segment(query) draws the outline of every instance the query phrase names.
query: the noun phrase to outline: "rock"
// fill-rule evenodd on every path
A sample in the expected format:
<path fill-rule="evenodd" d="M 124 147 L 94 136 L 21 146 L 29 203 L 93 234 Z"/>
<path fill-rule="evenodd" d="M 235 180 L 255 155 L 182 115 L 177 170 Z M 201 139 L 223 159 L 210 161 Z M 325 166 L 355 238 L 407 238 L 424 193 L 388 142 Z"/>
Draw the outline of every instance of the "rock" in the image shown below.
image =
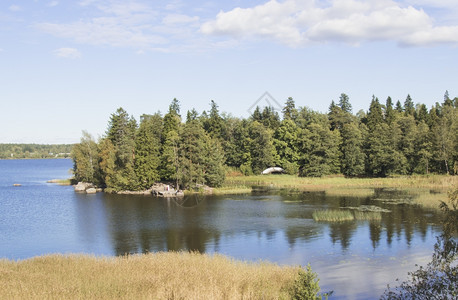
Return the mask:
<path fill-rule="evenodd" d="M 95 194 L 97 192 L 96 188 L 88 188 L 87 190 L 86 188 L 86 193 L 89 194 Z"/>
<path fill-rule="evenodd" d="M 90 188 L 94 188 L 94 185 L 91 183 L 82 182 L 78 182 L 78 184 L 74 186 L 75 193 L 76 192 L 84 192 L 88 189 Z"/>

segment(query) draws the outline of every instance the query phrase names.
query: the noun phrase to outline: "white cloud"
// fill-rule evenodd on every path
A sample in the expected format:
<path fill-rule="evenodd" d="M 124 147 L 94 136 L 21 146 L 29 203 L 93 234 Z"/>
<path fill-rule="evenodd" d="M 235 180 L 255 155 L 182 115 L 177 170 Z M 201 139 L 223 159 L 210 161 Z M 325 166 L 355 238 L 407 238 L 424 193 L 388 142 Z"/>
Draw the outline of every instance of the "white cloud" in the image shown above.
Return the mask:
<path fill-rule="evenodd" d="M 22 8 L 20 6 L 16 5 L 11 5 L 10 7 L 9 5 L 9 10 L 13 12 L 17 12 L 22 10 Z"/>
<path fill-rule="evenodd" d="M 47 6 L 50 7 L 54 7 L 58 5 L 59 3 L 59 1 L 50 1 L 52 2 L 48 2 Z"/>
<path fill-rule="evenodd" d="M 116 47 L 123 47 L 145 50 L 163 49 L 168 47 L 173 48 L 172 44 L 177 41 L 182 45 L 191 40 L 197 31 L 199 18 L 180 14 L 165 13 L 152 8 L 150 2 L 132 1 L 127 2 L 112 0 L 85 0 L 79 2 L 80 7 L 88 13 L 84 15 L 91 16 L 73 22 L 65 23 L 39 23 L 34 26 L 44 32 L 82 44 L 105 45 Z"/>
<path fill-rule="evenodd" d="M 215 19 L 204 23 L 200 29 L 203 34 L 210 35 L 228 36 L 238 38 L 268 38 L 292 46 L 302 46 L 316 43 L 339 42 L 354 44 L 370 41 L 394 41 L 402 45 L 418 46 L 448 43 L 454 44 L 458 42 L 458 26 L 454 24 L 435 26 L 435 20 L 422 9 L 407 5 L 391 0 L 334 0 L 326 1 L 304 0 L 286 0 L 282 2 L 271 0 L 263 4 L 250 8 L 236 8 L 227 12 L 220 12 Z M 442 0 L 442 5 L 450 4 L 446 0 Z M 428 0 L 418 0 L 423 2 Z"/>
<path fill-rule="evenodd" d="M 80 51 L 74 48 L 60 48 L 53 51 L 53 53 L 57 56 L 62 58 L 77 59 L 81 58 L 81 56 L 82 56 Z"/>

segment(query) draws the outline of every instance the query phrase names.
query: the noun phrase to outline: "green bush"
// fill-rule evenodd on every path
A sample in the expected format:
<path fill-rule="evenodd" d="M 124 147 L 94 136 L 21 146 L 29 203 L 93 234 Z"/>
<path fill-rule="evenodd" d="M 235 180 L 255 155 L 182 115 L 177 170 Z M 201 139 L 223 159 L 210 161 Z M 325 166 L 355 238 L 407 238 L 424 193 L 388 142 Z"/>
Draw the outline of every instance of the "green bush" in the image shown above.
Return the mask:
<path fill-rule="evenodd" d="M 320 290 L 319 283 L 319 279 L 317 278 L 317 274 L 312 271 L 312 270 L 309 264 L 306 269 L 301 269 L 298 274 L 298 276 L 295 281 L 291 288 L 290 293 L 291 299 L 298 300 L 323 299 L 323 295 L 327 299 L 332 292 L 323 294 L 325 295 L 319 294 Z"/>

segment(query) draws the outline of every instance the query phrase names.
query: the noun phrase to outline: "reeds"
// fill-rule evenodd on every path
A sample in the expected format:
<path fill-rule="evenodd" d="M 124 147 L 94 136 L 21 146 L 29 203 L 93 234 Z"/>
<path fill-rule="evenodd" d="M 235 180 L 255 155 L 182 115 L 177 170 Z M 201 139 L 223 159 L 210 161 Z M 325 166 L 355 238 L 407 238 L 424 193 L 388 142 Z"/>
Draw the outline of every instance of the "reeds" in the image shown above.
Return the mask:
<path fill-rule="evenodd" d="M 317 210 L 319 211 L 315 211 L 312 215 L 314 220 L 318 222 L 322 221 L 331 222 L 341 222 L 350 221 L 354 220 L 354 216 L 350 211 L 346 210 Z"/>
<path fill-rule="evenodd" d="M 380 221 L 382 218 L 381 212 L 369 211 L 355 211 L 353 212 L 349 210 L 321 210 L 315 211 L 312 215 L 314 220 L 318 222 L 342 222 L 358 220 L 359 221 Z"/>
<path fill-rule="evenodd" d="M 206 255 L 195 253 L 169 253 L 162 253 L 116 257 L 98 257 L 79 255 L 54 255 L 19 261 L 0 260 L 0 299 L 289 299 L 291 288 L 301 267 L 281 266 L 265 262 L 251 263 L 238 261 L 219 255 Z"/>
<path fill-rule="evenodd" d="M 427 188 L 432 189 L 445 190 L 458 185 L 458 176 L 434 175 L 421 175 L 401 176 L 385 178 L 348 178 L 341 176 L 333 176 L 317 178 L 305 177 L 300 177 L 292 175 L 254 175 L 252 176 L 226 176 L 225 185 L 236 185 L 251 186 L 255 185 L 268 186 L 279 188 L 295 188 L 305 190 L 326 190 L 340 188 L 378 188 L 382 187 L 403 188 Z"/>

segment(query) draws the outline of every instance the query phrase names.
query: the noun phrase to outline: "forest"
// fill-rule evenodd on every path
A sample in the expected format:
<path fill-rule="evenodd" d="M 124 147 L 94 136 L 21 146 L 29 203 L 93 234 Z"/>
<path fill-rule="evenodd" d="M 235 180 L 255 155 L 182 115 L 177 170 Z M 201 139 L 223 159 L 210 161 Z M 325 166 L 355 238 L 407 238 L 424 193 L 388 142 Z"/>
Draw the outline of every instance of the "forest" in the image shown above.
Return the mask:
<path fill-rule="evenodd" d="M 274 166 L 282 167 L 286 173 L 301 176 L 318 177 L 335 174 L 342 174 L 348 177 L 383 177 L 395 175 L 424 174 L 447 174 L 454 175 L 458 173 L 458 97 L 451 99 L 446 91 L 443 102 L 428 108 L 423 104 L 415 104 L 409 94 L 405 100 L 394 103 L 389 96 L 384 103 L 373 96 L 367 111 L 361 110 L 354 114 L 348 96 L 342 92 L 338 101 L 332 101 L 327 113 L 316 112 L 306 107 L 297 107 L 293 98 L 287 99 L 281 112 L 271 107 L 257 107 L 247 119 L 220 112 L 217 103 L 211 99 L 210 109 L 199 114 L 194 108 L 183 119 L 180 113 L 180 102 L 174 98 L 166 114 L 143 114 L 138 122 L 121 107 L 110 117 L 105 135 L 97 141 L 84 130 L 81 142 L 73 147 L 74 174 L 77 181 L 91 182 L 114 192 L 122 190 L 144 190 L 159 181 L 173 182 L 181 188 L 189 189 L 202 185 L 217 187 L 223 184 L 226 174 L 239 175 L 259 174 L 266 168 Z"/>
<path fill-rule="evenodd" d="M 71 152 L 73 145 L 71 144 L 54 144 L 50 145 L 34 144 L 0 144 L 0 159 L 23 159 L 28 158 L 32 159 L 53 158 L 66 158 L 70 157 Z"/>

